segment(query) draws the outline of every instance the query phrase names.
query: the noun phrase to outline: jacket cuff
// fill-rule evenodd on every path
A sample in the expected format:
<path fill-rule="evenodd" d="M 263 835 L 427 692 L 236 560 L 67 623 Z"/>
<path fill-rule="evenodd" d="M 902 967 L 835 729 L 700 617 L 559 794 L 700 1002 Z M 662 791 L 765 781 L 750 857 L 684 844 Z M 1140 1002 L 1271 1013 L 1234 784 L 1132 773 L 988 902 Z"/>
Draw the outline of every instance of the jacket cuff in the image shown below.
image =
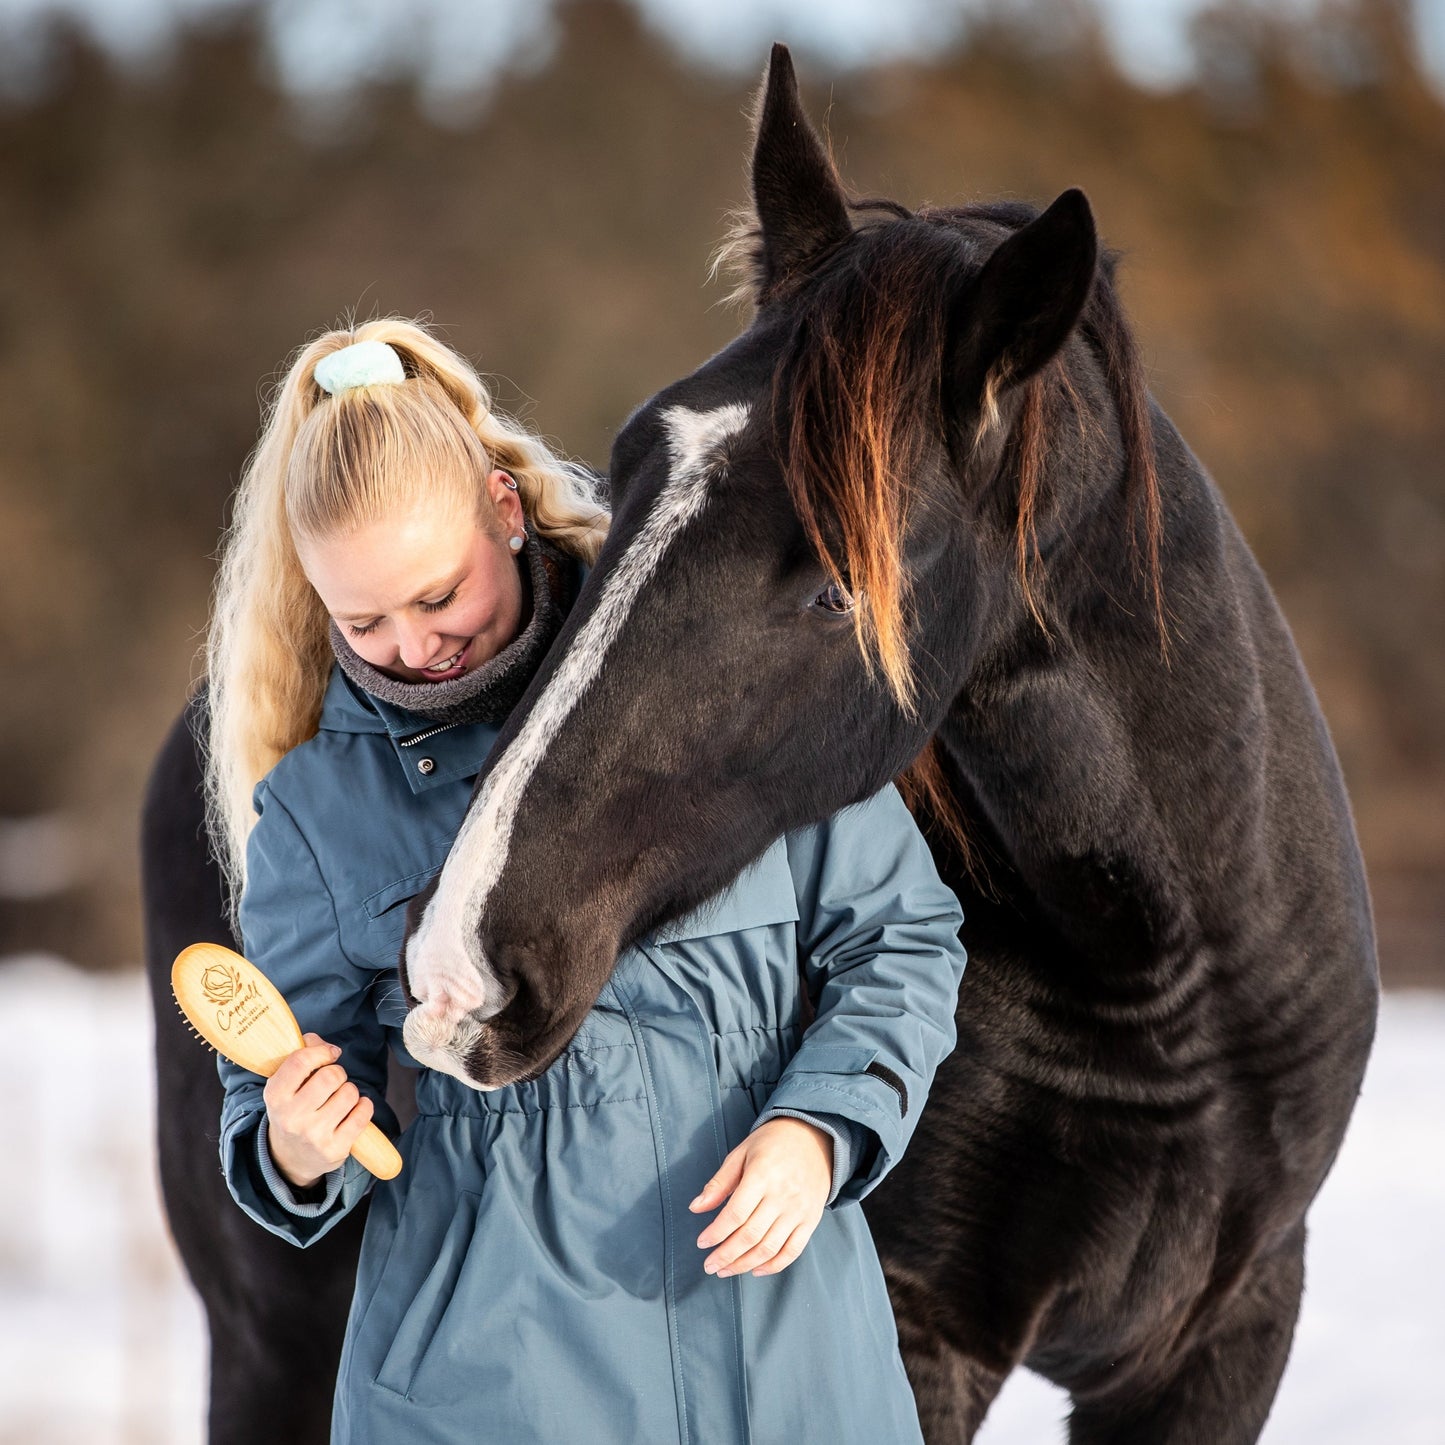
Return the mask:
<path fill-rule="evenodd" d="M 328 1203 L 296 1200 L 294 1192 L 289 1193 L 290 1203 L 285 1202 L 263 1171 L 260 1148 L 253 1134 L 263 1127 L 266 1115 L 262 1108 L 239 1115 L 223 1126 L 219 1146 L 222 1173 L 230 1193 L 243 1212 L 261 1226 L 296 1246 L 305 1248 L 324 1236 L 369 1193 L 376 1180 L 352 1157 L 341 1166 L 338 1193 L 331 1195 L 332 1175 L 327 1175 Z M 282 1179 L 283 1186 L 288 1192 L 292 1188 Z M 271 1161 L 276 1179 L 281 1177 Z"/>
<path fill-rule="evenodd" d="M 879 1051 L 848 1046 L 810 1045 L 805 1041 L 775 1086 L 765 1106 L 767 1110 L 796 1110 L 807 1114 L 838 1115 L 861 1129 L 866 1142 L 851 1176 L 840 1189 L 840 1199 L 863 1199 L 900 1158 L 915 1119 L 904 1112 L 916 1113 L 916 1100 L 904 1100 L 904 1089 L 890 1083 L 881 1072 L 866 1070 Z"/>
<path fill-rule="evenodd" d="M 830 1135 L 833 1141 L 833 1165 L 830 1191 L 826 1203 L 830 1205 L 836 1200 L 841 1189 L 851 1177 L 858 1161 L 870 1141 L 870 1131 L 856 1122 L 838 1114 L 816 1112 L 784 1107 L 765 1108 L 751 1127 L 750 1133 L 763 1123 L 778 1117 L 793 1117 L 817 1127 Z"/>
<path fill-rule="evenodd" d="M 278 1202 L 290 1212 L 304 1218 L 314 1218 L 327 1212 L 339 1197 L 345 1174 L 344 1164 L 322 1176 L 323 1192 L 317 1197 L 315 1184 L 307 1189 L 303 1198 L 294 1185 L 283 1175 L 273 1159 L 269 1147 L 267 1118 L 263 1117 L 256 1131 L 256 1156 L 262 1177 Z"/>

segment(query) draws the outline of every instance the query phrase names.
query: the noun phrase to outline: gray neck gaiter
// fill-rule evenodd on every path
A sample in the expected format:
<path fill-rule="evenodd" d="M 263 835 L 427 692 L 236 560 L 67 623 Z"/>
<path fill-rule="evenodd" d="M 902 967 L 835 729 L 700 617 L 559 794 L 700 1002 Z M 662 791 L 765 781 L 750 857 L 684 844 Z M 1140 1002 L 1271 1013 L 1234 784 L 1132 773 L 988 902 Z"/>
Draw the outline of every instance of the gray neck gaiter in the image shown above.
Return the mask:
<path fill-rule="evenodd" d="M 523 616 L 528 618 L 518 635 L 494 657 L 459 677 L 435 683 L 413 683 L 390 677 L 356 654 L 334 619 L 329 626 L 330 640 L 336 659 L 346 676 L 367 693 L 426 718 L 443 723 L 501 722 L 520 698 L 556 636 L 574 600 L 580 580 L 580 568 L 577 560 L 534 531 L 530 522 L 526 523 L 526 544 L 517 557 L 523 580 Z"/>

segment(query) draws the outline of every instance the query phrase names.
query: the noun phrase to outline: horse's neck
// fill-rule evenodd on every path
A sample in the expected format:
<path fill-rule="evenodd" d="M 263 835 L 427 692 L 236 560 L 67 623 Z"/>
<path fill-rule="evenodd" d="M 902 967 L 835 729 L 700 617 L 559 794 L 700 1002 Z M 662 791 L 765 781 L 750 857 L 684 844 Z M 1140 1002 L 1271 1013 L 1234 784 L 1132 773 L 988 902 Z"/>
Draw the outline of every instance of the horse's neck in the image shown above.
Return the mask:
<path fill-rule="evenodd" d="M 1248 765 L 1250 701 L 1257 687 L 1248 632 L 1227 567 L 1229 522 L 1209 481 L 1189 458 L 1190 474 L 1172 479 L 1173 516 L 1167 518 L 1165 601 L 1175 620 L 1167 666 L 1137 585 L 1132 599 L 1121 599 L 1106 585 L 1110 573 L 1127 578 L 1132 566 L 1121 537 L 1083 537 L 1051 561 L 1049 584 L 1056 599 L 1075 602 L 1059 613 L 1051 641 L 1025 620 L 964 687 L 938 734 L 966 812 L 981 825 L 1008 876 L 1003 884 L 1068 940 L 1114 970 L 1138 968 L 1185 949 L 1198 927 L 1202 897 L 1195 862 L 1236 825 L 1241 801 L 1230 796 Z M 1104 565 L 1105 548 L 1114 548 L 1112 569 Z"/>

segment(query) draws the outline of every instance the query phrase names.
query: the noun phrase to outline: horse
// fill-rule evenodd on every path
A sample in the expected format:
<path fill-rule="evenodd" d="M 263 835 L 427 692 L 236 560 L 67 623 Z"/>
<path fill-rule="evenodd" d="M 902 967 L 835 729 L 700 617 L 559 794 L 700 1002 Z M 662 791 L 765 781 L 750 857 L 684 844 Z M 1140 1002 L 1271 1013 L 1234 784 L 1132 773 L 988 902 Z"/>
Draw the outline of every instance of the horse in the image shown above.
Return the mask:
<path fill-rule="evenodd" d="M 409 1004 L 449 968 L 474 971 L 484 1002 L 459 1024 L 456 1049 L 476 1087 L 497 1087 L 547 1067 L 595 1000 L 621 944 L 703 902 L 781 834 L 860 800 L 901 773 L 964 911 L 969 964 L 959 997 L 957 1047 L 942 1067 L 907 1156 L 864 1203 L 893 1296 L 901 1347 L 930 1445 L 969 1441 L 1010 1370 L 1024 1364 L 1069 1392 L 1075 1445 L 1256 1440 L 1283 1373 L 1301 1298 L 1307 1210 L 1337 1155 L 1372 1043 L 1379 983 L 1366 879 L 1337 758 L 1286 621 L 1213 481 L 1151 396 L 1086 197 L 1069 189 L 1041 212 L 1014 203 L 912 211 L 894 201 L 850 202 L 802 107 L 787 50 L 774 49 L 762 97 L 751 169 L 755 218 L 737 240 L 755 310 L 742 336 L 630 416 L 611 449 L 612 534 L 553 649 L 501 733 L 443 869 L 411 906 L 399 973 Z"/>
<path fill-rule="evenodd" d="M 1007 1374 L 1022 1364 L 1069 1392 L 1071 1442 L 1244 1442 L 1257 1440 L 1284 1369 L 1301 1296 L 1307 1211 L 1338 1151 L 1373 1039 L 1379 988 L 1368 894 L 1338 761 L 1285 620 L 1212 480 L 1150 395 L 1086 197 L 1071 189 L 1043 211 L 1013 203 L 913 210 L 888 200 L 850 201 L 803 109 L 787 49 L 774 47 L 755 122 L 751 216 L 732 243 L 755 313 L 735 342 L 639 407 L 617 433 L 610 463 L 613 529 L 555 644 L 501 733 L 444 868 L 410 904 L 398 974 L 409 1005 L 439 968 L 474 968 L 482 984 L 464 1069 L 481 1089 L 535 1076 L 556 1058 L 597 996 L 622 945 L 702 903 L 787 830 L 823 818 L 897 778 L 965 912 L 958 1032 L 903 1161 L 863 1202 L 892 1296 L 901 1350 L 929 1445 L 971 1441 Z M 296 1272 L 317 1248 L 271 1261 L 194 1145 L 216 1120 L 161 1067 L 161 1116 L 174 1103 L 195 1133 L 163 1172 L 168 1210 L 209 1186 L 218 1203 L 189 1211 L 188 1267 L 225 1283 L 208 1290 L 215 1400 L 228 1330 L 245 1314 L 277 1405 L 330 1396 L 331 1381 L 260 1335 L 267 1319 L 298 1318 Z M 178 723 L 153 781 L 144 850 L 153 857 L 198 782 L 193 719 Z M 342 1239 L 298 1315 L 338 1340 L 355 1245 Z M 153 984 L 179 931 L 159 926 L 169 890 L 151 893 Z M 210 865 L 186 816 L 190 877 Z M 206 887 L 185 928 L 222 916 Z M 213 1405 L 213 1441 L 259 1438 L 232 1430 Z"/>

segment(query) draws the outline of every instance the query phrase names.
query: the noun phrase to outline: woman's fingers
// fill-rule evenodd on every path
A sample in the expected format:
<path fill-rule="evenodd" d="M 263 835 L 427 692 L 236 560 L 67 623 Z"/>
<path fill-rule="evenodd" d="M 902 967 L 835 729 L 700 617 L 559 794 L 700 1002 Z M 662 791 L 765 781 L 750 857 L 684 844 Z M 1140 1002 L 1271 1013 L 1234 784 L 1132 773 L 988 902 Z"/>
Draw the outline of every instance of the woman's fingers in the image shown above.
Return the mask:
<path fill-rule="evenodd" d="M 816 1225 L 799 1225 L 788 1237 L 783 1246 L 770 1261 L 752 1270 L 754 1277 L 760 1277 L 775 1274 L 787 1267 L 799 1257 L 811 1236 Z"/>
<path fill-rule="evenodd" d="M 723 1236 L 718 1246 L 704 1261 L 704 1272 L 718 1274 L 737 1272 L 731 1268 L 732 1262 L 761 1243 L 778 1216 L 776 1208 L 761 1201 L 748 1217 L 740 1221 Z M 722 1216 L 710 1228 L 716 1227 Z"/>
<path fill-rule="evenodd" d="M 320 1112 L 346 1087 L 348 1080 L 344 1069 L 338 1064 L 328 1064 L 314 1072 L 295 1093 L 295 1107 L 303 1113 Z"/>
<path fill-rule="evenodd" d="M 695 1212 L 716 1208 L 737 1185 L 742 1176 L 746 1154 L 746 1145 L 739 1145 L 726 1156 L 717 1172 L 690 1204 L 689 1209 Z"/>
<path fill-rule="evenodd" d="M 776 1217 L 757 1243 L 750 1248 L 744 1248 L 741 1241 L 745 1232 L 741 1230 L 716 1252 L 721 1258 L 737 1239 L 739 1251 L 724 1260 L 716 1272 L 719 1278 L 755 1269 L 773 1259 L 795 1231 L 797 1223 L 793 1218 Z"/>
<path fill-rule="evenodd" d="M 346 1119 L 362 1097 L 356 1085 L 347 1080 L 337 1088 L 316 1111 L 315 1124 L 323 1136 L 336 1131 Z"/>
<path fill-rule="evenodd" d="M 310 1034 L 305 1038 L 318 1040 L 294 1051 L 286 1057 L 267 1081 L 264 1095 L 268 1104 L 295 1095 L 318 1070 L 333 1063 L 341 1054 L 340 1048 L 320 1040 L 318 1035 Z"/>
<path fill-rule="evenodd" d="M 763 1198 L 765 1187 L 754 1171 L 750 1173 L 744 1170 L 725 1206 L 698 1237 L 697 1243 L 699 1248 L 709 1248 L 728 1238 L 750 1218 Z"/>
<path fill-rule="evenodd" d="M 362 1095 L 336 1127 L 335 1138 L 338 1145 L 344 1145 L 348 1154 L 351 1148 L 372 1118 L 374 1113 L 374 1105 L 368 1096 Z"/>

